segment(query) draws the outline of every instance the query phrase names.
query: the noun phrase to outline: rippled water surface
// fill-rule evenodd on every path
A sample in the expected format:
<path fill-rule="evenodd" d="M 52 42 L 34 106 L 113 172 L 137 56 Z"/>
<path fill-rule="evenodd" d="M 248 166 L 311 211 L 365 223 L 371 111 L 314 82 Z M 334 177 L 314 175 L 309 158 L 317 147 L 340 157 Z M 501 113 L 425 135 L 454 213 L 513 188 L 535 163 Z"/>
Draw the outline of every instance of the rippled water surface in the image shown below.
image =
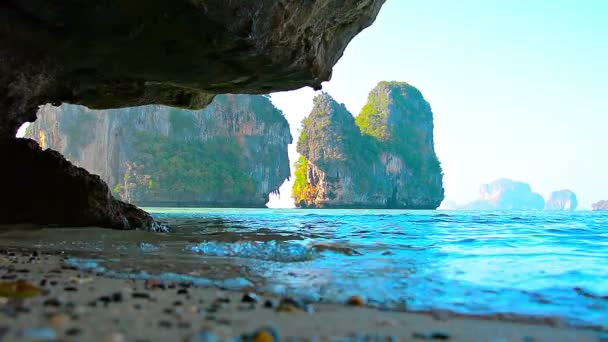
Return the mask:
<path fill-rule="evenodd" d="M 371 304 L 396 309 L 445 309 L 463 313 L 483 314 L 508 313 L 562 317 L 574 324 L 608 325 L 608 215 L 596 212 L 555 213 L 541 212 L 473 212 L 350 210 L 149 209 L 158 220 L 168 223 L 174 230 L 168 234 L 111 231 L 100 229 L 49 229 L 27 232 L 9 232 L 0 235 L 0 243 L 84 252 L 88 256 L 71 259 L 73 263 L 82 267 L 92 267 L 119 276 L 163 277 L 238 288 L 250 286 L 269 292 L 301 296 L 312 300 L 341 301 L 351 295 L 363 295 Z"/>

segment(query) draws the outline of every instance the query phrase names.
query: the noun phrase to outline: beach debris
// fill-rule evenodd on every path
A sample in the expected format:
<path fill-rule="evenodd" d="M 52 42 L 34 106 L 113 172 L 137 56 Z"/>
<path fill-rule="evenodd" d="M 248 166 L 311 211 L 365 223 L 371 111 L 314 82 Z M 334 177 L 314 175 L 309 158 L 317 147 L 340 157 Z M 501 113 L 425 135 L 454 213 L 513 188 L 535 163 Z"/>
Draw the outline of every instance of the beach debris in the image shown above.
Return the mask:
<path fill-rule="evenodd" d="M 164 290 L 168 287 L 167 286 L 162 280 L 156 279 L 146 279 L 144 283 L 144 287 L 147 289 L 160 289 Z"/>
<path fill-rule="evenodd" d="M 76 336 L 81 334 L 83 332 L 78 328 L 71 328 L 67 330 L 66 330 L 65 334 L 68 336 Z"/>
<path fill-rule="evenodd" d="M 302 301 L 289 297 L 285 297 L 280 300 L 280 301 L 276 309 L 277 312 L 295 312 L 300 310 L 303 311 L 309 312 L 309 308 Z"/>
<path fill-rule="evenodd" d="M 132 295 L 133 298 L 146 299 L 151 299 L 151 297 L 149 293 L 141 292 L 133 292 Z"/>
<path fill-rule="evenodd" d="M 412 335 L 414 339 L 433 340 L 448 340 L 451 338 L 450 335 L 444 332 L 434 331 L 436 332 L 424 333 L 415 332 Z"/>
<path fill-rule="evenodd" d="M 48 316 L 47 319 L 50 325 L 54 327 L 55 328 L 60 328 L 64 326 L 68 323 L 69 323 L 70 319 L 69 315 L 68 315 L 64 313 L 53 313 Z"/>
<path fill-rule="evenodd" d="M 574 287 L 574 291 L 578 294 L 584 297 L 595 299 L 608 299 L 608 296 L 597 295 L 590 292 L 580 287 Z"/>
<path fill-rule="evenodd" d="M 28 282 L 21 280 L 16 281 L 8 282 L 0 282 L 0 297 L 19 299 L 23 299 L 33 297 L 41 293 L 42 291 Z"/>
<path fill-rule="evenodd" d="M 71 283 L 80 285 L 88 283 L 93 282 L 94 279 L 91 277 L 70 277 L 69 280 Z"/>
<path fill-rule="evenodd" d="M 354 306 L 364 306 L 365 304 L 365 300 L 360 296 L 354 295 L 356 296 L 351 296 L 346 302 L 347 305 Z"/>
<path fill-rule="evenodd" d="M 343 245 L 328 243 L 314 243 L 311 247 L 318 252 L 331 251 L 331 252 L 340 253 L 349 256 L 353 256 L 364 255 L 353 248 Z"/>
<path fill-rule="evenodd" d="M 242 341 L 247 342 L 280 342 L 281 340 L 280 335 L 276 329 L 272 327 L 263 327 L 252 333 L 248 335 L 246 334 L 242 336 Z"/>
<path fill-rule="evenodd" d="M 257 303 L 260 299 L 259 297 L 256 293 L 250 292 L 246 293 L 245 293 L 242 298 L 241 301 L 245 303 Z"/>

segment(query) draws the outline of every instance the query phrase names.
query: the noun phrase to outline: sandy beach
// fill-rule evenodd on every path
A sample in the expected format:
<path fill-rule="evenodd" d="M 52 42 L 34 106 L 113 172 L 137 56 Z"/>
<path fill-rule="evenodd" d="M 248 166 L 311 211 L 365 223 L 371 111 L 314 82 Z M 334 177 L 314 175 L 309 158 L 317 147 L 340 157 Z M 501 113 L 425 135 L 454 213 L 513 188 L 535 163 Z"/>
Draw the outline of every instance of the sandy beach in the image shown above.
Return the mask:
<path fill-rule="evenodd" d="M 465 317 L 442 313 L 415 313 L 383 311 L 371 308 L 333 304 L 303 304 L 296 300 L 211 288 L 196 287 L 186 283 L 177 284 L 151 280 L 114 279 L 77 269 L 64 263 L 66 255 L 11 249 L 3 249 L 0 253 L 0 291 L 5 297 L 0 297 L 0 341 L 47 340 L 76 341 L 242 341 L 310 340 L 333 341 L 373 340 L 384 341 L 481 341 L 496 342 L 519 341 L 608 341 L 608 335 L 598 329 L 585 329 L 566 326 L 558 319 L 527 319 L 519 317 Z M 19 293 L 11 291 L 8 285 L 22 280 L 20 291 L 31 286 L 37 288 L 26 293 L 30 298 L 18 299 Z"/>

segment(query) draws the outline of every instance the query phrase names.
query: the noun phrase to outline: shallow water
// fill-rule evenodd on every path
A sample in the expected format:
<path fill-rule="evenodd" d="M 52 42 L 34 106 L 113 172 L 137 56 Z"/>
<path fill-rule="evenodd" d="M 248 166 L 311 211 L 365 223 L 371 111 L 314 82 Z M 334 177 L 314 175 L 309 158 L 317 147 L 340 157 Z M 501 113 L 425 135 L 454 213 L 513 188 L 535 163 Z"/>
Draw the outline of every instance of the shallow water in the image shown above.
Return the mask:
<path fill-rule="evenodd" d="M 159 274 L 168 279 L 220 285 L 228 288 L 253 287 L 269 292 L 299 296 L 310 300 L 341 301 L 352 295 L 361 295 L 374 305 L 387 308 L 420 310 L 443 309 L 469 314 L 507 313 L 561 317 L 574 324 L 608 325 L 608 214 L 596 212 L 555 213 L 545 212 L 478 212 L 351 210 L 320 210 L 170 209 L 148 208 L 158 220 L 168 223 L 174 229 L 168 234 L 114 231 L 101 229 L 45 229 L 41 231 L 13 231 L 0 234 L 0 245 L 36 246 L 41 248 L 85 253 L 83 257 L 69 259 L 76 266 L 93 268 L 117 276 L 155 277 Z"/>

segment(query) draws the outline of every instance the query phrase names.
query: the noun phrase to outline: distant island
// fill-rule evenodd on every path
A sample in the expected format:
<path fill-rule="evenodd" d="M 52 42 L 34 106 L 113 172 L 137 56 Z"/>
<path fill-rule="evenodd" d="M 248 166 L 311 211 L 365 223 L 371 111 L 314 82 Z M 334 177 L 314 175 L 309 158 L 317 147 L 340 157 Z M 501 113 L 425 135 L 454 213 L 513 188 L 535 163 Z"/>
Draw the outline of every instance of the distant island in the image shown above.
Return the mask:
<path fill-rule="evenodd" d="M 193 111 L 154 105 L 110 110 L 90 110 L 82 106 L 64 104 L 58 107 L 47 105 L 40 109 L 37 120 L 28 128 L 26 136 L 38 141 L 43 148 L 51 148 L 64 154 L 69 161 L 100 176 L 113 190 L 114 196 L 124 201 L 143 206 L 249 207 L 265 207 L 271 193 L 275 193 L 290 174 L 287 146 L 292 140 L 288 124 L 281 111 L 274 107 L 266 96 L 235 95 L 219 95 L 203 110 Z"/>
<path fill-rule="evenodd" d="M 295 165 L 295 180 L 292 193 L 296 206 L 302 208 L 387 208 L 436 209 L 444 198 L 441 166 L 434 149 L 433 134 L 433 114 L 430 106 L 418 89 L 404 82 L 380 82 L 370 93 L 367 102 L 359 115 L 355 119 L 345 106 L 336 102 L 329 94 L 324 93 L 314 98 L 314 109 L 304 121 L 297 148 L 301 156 Z"/>
<path fill-rule="evenodd" d="M 566 210 L 567 211 L 575 211 L 578 205 L 577 197 L 573 191 L 569 190 L 560 190 L 558 191 L 552 192 L 549 198 L 545 204 L 545 210 L 560 211 Z"/>
<path fill-rule="evenodd" d="M 608 211 L 608 200 L 602 200 L 593 204 L 592 205 L 592 210 L 597 211 Z"/>
<path fill-rule="evenodd" d="M 499 179 L 488 184 L 483 184 L 479 190 L 480 197 L 479 199 L 460 208 L 466 210 L 543 210 L 545 206 L 545 202 L 542 196 L 532 191 L 530 185 L 524 182 L 516 181 L 504 178 L 505 179 Z"/>

